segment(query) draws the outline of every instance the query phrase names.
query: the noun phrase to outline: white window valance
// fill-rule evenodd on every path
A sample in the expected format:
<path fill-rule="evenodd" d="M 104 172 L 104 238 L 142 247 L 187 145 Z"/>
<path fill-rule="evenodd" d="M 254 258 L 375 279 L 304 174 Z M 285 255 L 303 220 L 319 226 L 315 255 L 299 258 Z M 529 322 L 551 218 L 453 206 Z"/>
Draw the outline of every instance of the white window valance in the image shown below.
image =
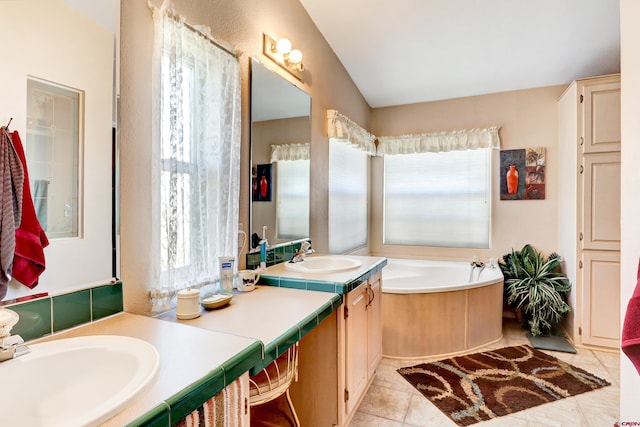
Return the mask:
<path fill-rule="evenodd" d="M 271 162 L 277 162 L 280 160 L 287 160 L 291 161 L 298 160 L 309 160 L 310 147 L 310 143 L 304 143 L 300 144 L 291 144 L 271 145 Z"/>
<path fill-rule="evenodd" d="M 336 110 L 327 110 L 327 126 L 329 138 L 335 140 L 351 145 L 371 155 L 376 155 L 376 147 L 374 142 L 376 137 L 357 124 L 347 117 L 341 114 Z"/>
<path fill-rule="evenodd" d="M 494 126 L 489 128 L 464 130 L 445 132 L 418 134 L 420 135 L 406 135 L 394 137 L 378 137 L 377 155 L 407 154 L 433 152 L 440 152 L 464 150 L 471 150 L 483 148 L 487 148 L 500 149 L 499 126 Z"/>

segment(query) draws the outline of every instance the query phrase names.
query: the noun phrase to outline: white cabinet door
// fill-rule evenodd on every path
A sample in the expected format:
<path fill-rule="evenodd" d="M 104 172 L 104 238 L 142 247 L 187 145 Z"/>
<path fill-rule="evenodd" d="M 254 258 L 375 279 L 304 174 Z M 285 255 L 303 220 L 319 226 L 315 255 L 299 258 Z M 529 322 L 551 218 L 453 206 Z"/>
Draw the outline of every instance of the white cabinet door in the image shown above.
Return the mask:
<path fill-rule="evenodd" d="M 347 311 L 345 322 L 345 411 L 348 415 L 353 411 L 366 387 L 368 382 L 367 349 L 367 307 L 369 300 L 367 290 L 367 282 L 364 282 L 345 296 L 345 309 Z"/>
<path fill-rule="evenodd" d="M 620 257 L 619 252 L 609 251 L 584 251 L 582 258 L 583 263 L 582 286 L 582 343 L 587 344 L 610 347 L 619 347 L 620 321 Z"/>
<path fill-rule="evenodd" d="M 615 153 L 603 153 L 584 155 L 583 190 L 583 221 L 582 250 L 620 250 L 620 152 Z"/>
<path fill-rule="evenodd" d="M 612 83 L 588 84 L 583 87 L 582 96 L 584 119 L 584 140 L 583 149 L 584 153 L 588 153 L 620 151 L 621 132 L 620 123 L 621 119 L 620 108 L 620 82 L 610 82 Z"/>

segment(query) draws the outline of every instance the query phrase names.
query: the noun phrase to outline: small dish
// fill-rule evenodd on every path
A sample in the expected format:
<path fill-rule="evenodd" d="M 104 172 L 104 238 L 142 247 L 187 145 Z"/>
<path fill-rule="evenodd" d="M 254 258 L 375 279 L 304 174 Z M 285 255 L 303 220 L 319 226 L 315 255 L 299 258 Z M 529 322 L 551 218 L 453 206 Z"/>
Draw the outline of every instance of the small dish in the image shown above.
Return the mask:
<path fill-rule="evenodd" d="M 232 299 L 233 295 L 216 294 L 206 298 L 201 299 L 201 304 L 207 309 L 215 309 L 223 307 L 229 303 Z"/>

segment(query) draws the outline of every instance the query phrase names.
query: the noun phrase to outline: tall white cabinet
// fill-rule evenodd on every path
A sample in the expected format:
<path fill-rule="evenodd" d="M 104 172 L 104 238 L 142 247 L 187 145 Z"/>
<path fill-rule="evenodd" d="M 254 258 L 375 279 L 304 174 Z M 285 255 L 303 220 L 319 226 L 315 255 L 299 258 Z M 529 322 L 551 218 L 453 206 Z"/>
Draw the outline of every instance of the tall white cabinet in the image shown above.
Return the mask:
<path fill-rule="evenodd" d="M 571 310 L 566 330 L 576 345 L 619 348 L 620 314 L 620 104 L 620 76 L 617 74 L 574 81 L 559 99 L 559 141 L 560 183 L 558 252 L 565 260 L 564 267 L 573 287 L 570 298 Z"/>

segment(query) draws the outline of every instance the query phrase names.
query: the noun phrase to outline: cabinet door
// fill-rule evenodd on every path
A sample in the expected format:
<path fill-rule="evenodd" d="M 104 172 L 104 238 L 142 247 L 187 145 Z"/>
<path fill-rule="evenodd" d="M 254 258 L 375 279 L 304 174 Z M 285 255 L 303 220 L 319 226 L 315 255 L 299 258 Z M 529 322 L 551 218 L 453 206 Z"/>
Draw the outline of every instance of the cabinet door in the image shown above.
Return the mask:
<path fill-rule="evenodd" d="M 345 307 L 348 313 L 345 319 L 345 384 L 346 388 L 345 395 L 345 410 L 347 414 L 351 413 L 365 389 L 368 382 L 367 357 L 367 305 L 369 301 L 367 290 L 367 281 L 347 294 L 345 298 Z"/>
<path fill-rule="evenodd" d="M 583 190 L 583 222 L 582 249 L 591 250 L 620 250 L 620 152 L 616 153 L 605 153 L 588 155 L 584 155 Z"/>
<path fill-rule="evenodd" d="M 583 99 L 584 135 L 583 152 L 588 153 L 618 151 L 620 150 L 621 133 L 620 126 L 621 121 L 620 94 L 620 82 L 591 85 L 584 86 L 582 93 Z"/>
<path fill-rule="evenodd" d="M 369 303 L 367 307 L 368 347 L 368 378 L 372 377 L 382 357 L 382 317 L 381 294 L 381 273 L 378 273 L 369 279 Z"/>
<path fill-rule="evenodd" d="M 620 318 L 620 257 L 618 252 L 606 252 L 592 251 L 583 253 L 582 295 L 582 343 L 615 348 L 619 348 Z"/>

